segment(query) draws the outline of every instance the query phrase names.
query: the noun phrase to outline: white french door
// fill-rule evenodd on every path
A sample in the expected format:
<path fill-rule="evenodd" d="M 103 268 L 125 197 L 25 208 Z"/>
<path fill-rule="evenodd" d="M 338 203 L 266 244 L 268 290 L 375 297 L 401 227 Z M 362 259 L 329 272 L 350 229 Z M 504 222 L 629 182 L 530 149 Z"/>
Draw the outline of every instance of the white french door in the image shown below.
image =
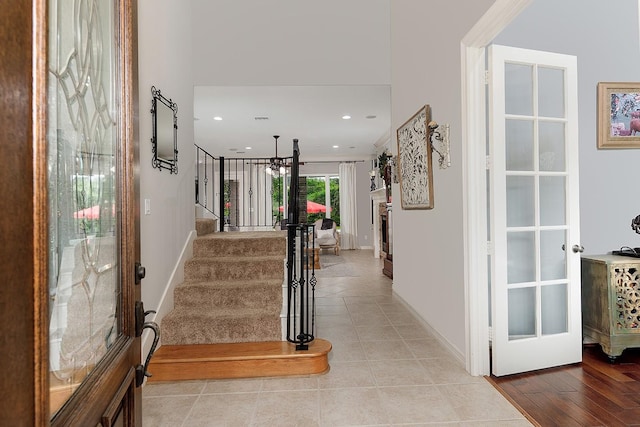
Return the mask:
<path fill-rule="evenodd" d="M 493 45 L 489 47 L 490 84 L 489 95 L 489 191 L 491 255 L 492 373 L 498 376 L 572 363 L 581 361 L 580 237 L 579 233 L 577 89 L 577 60 L 572 56 Z"/>

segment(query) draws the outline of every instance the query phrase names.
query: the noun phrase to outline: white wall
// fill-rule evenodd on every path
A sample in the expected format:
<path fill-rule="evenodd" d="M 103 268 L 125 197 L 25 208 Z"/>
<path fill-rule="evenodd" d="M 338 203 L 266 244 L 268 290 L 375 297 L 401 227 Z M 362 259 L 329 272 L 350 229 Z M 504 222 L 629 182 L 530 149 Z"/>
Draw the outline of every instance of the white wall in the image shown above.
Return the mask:
<path fill-rule="evenodd" d="M 138 40 L 139 59 L 140 187 L 141 262 L 146 268 L 146 277 L 142 282 L 142 298 L 147 310 L 157 310 L 168 287 L 181 280 L 182 270 L 176 267 L 182 251 L 194 227 L 194 175 L 193 120 L 193 94 L 191 32 L 191 14 L 189 2 L 173 0 L 138 0 L 139 25 Z M 166 170 L 151 168 L 151 85 L 161 90 L 162 94 L 178 104 L 178 175 L 171 174 Z M 149 199 L 151 204 L 151 215 L 144 215 L 144 199 Z M 174 269 L 181 277 L 172 277 Z M 172 298 L 172 292 L 167 292 L 168 297 Z"/>
<path fill-rule="evenodd" d="M 449 123 L 451 127 L 451 168 L 440 171 L 434 158 L 434 210 L 401 210 L 400 205 L 400 190 L 398 184 L 393 184 L 394 289 L 399 296 L 411 305 L 416 312 L 462 356 L 465 350 L 463 244 L 462 190 L 461 119 L 461 65 L 460 40 L 491 5 L 493 0 L 464 1 L 460 0 L 394 0 L 391 4 L 392 102 L 392 153 L 397 154 L 395 130 L 425 104 L 431 105 L 433 119 L 440 123 Z"/>
<path fill-rule="evenodd" d="M 194 85 L 367 85 L 390 84 L 389 12 L 390 0 L 327 0 L 312 2 L 293 0 L 261 1 L 250 0 L 191 0 L 193 12 L 193 50 L 199 54 L 194 57 Z"/>
<path fill-rule="evenodd" d="M 497 44 L 576 55 L 578 57 L 580 170 L 581 242 L 588 254 L 603 254 L 624 245 L 634 247 L 640 246 L 640 237 L 631 230 L 631 220 L 640 213 L 640 202 L 637 173 L 640 160 L 640 150 L 597 150 L 596 86 L 599 81 L 624 82 L 639 81 L 640 59 L 638 16 L 638 0 L 619 0 L 614 3 L 597 0 L 536 0 L 493 41 Z"/>

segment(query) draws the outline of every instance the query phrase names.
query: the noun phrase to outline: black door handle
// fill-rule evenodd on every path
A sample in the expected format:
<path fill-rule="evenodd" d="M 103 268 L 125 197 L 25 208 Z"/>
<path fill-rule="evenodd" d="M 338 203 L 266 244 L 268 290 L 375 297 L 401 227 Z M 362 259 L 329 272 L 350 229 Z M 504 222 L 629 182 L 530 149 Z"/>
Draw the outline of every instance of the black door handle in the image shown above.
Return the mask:
<path fill-rule="evenodd" d="M 135 265 L 135 282 L 136 284 L 140 284 L 142 279 L 146 276 L 146 270 L 144 266 L 142 266 L 140 262 L 136 262 Z"/>
<path fill-rule="evenodd" d="M 150 329 L 154 332 L 154 337 L 152 345 L 146 358 L 144 365 L 136 365 L 136 386 L 139 387 L 143 384 L 145 377 L 150 377 L 153 375 L 148 372 L 148 367 L 151 359 L 157 347 L 159 341 L 160 335 L 160 329 L 156 322 L 145 322 L 141 329 Z"/>

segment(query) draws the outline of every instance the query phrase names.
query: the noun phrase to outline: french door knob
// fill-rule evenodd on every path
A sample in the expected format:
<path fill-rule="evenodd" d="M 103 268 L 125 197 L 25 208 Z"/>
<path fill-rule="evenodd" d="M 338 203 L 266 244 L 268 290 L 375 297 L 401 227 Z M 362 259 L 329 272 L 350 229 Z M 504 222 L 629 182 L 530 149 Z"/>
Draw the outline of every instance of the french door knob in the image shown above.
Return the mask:
<path fill-rule="evenodd" d="M 580 253 L 584 252 L 584 247 L 576 244 L 572 246 L 572 251 L 575 253 Z M 564 243 L 562 246 L 562 250 L 565 251 L 566 249 L 566 247 Z"/>

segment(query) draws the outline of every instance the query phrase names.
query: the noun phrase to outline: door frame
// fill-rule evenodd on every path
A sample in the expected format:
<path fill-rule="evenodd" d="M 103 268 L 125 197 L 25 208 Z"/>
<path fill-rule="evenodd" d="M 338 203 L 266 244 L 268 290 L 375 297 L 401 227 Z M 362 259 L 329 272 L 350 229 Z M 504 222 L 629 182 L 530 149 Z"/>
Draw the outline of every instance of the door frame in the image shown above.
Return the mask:
<path fill-rule="evenodd" d="M 0 358 L 3 368 L 0 385 L 6 391 L 0 401 L 0 410 L 7 425 L 24 426 L 48 425 L 48 387 L 47 383 L 48 363 L 41 363 L 47 356 L 48 322 L 46 313 L 47 297 L 46 264 L 47 244 L 41 235 L 46 236 L 47 224 L 37 212 L 46 212 L 46 198 L 37 197 L 36 193 L 44 187 L 46 172 L 42 163 L 33 162 L 33 155 L 46 149 L 44 114 L 46 103 L 46 57 L 43 53 L 46 45 L 46 34 L 32 29 L 42 27 L 47 1 L 33 0 L 33 2 L 4 2 L 0 14 L 0 81 L 0 120 L 3 124 L 3 131 L 0 135 L 0 158 L 4 159 L 0 174 L 0 181 L 11 185 L 0 185 L 0 197 L 5 208 L 0 218 L 0 232 L 5 243 L 0 246 L 0 281 L 2 285 L 0 292 Z"/>
<path fill-rule="evenodd" d="M 490 375 L 489 332 L 489 292 L 487 258 L 487 239 L 486 160 L 486 130 L 485 57 L 486 48 L 499 33 L 534 0 L 497 0 L 493 4 L 461 41 L 461 64 L 462 124 L 463 190 L 464 252 L 465 329 L 466 349 L 465 353 L 466 369 L 472 375 Z"/>

